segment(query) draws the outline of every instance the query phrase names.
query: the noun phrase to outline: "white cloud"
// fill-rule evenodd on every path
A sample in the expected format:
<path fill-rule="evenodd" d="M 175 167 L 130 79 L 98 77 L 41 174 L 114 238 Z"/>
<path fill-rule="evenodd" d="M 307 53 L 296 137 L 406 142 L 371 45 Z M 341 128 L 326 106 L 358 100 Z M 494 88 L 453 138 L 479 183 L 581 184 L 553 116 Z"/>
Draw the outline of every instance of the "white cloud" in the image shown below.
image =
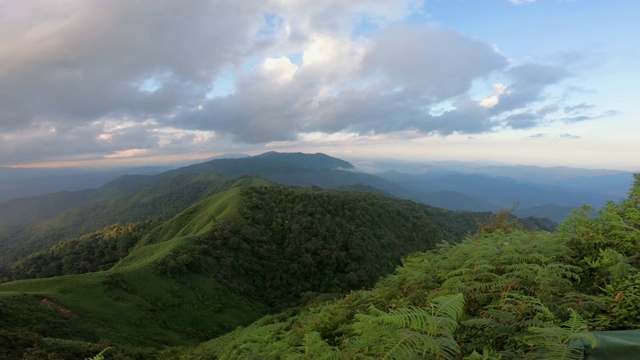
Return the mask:
<path fill-rule="evenodd" d="M 286 83 L 292 80 L 294 76 L 298 69 L 298 66 L 292 63 L 289 58 L 284 56 L 279 58 L 270 58 L 266 59 L 262 65 L 266 75 L 281 85 Z"/>
<path fill-rule="evenodd" d="M 149 153 L 149 149 L 141 149 L 133 148 L 135 149 L 130 149 L 117 151 L 112 154 L 105 155 L 104 158 L 109 159 L 128 158 L 137 156 Z"/>
<path fill-rule="evenodd" d="M 487 109 L 489 109 L 497 105 L 500 100 L 500 96 L 506 93 L 507 95 L 511 93 L 510 92 L 507 87 L 507 86 L 501 83 L 499 83 L 494 85 L 494 95 L 488 97 L 483 99 L 479 103 L 479 105 Z"/>
<path fill-rule="evenodd" d="M 427 134 L 471 134 L 488 132 L 505 125 L 533 127 L 545 114 L 538 110 L 536 119 L 517 118 L 525 106 L 546 100 L 544 90 L 569 76 L 562 68 L 531 63 L 511 67 L 505 55 L 498 52 L 495 44 L 426 25 L 402 25 L 403 20 L 422 11 L 423 1 L 345 0 L 194 0 L 186 4 L 168 0 L 157 0 L 152 4 L 122 0 L 96 0 L 91 2 L 37 0 L 11 3 L 0 24 L 2 34 L 0 72 L 0 164 L 79 156 L 90 158 L 133 156 L 211 150 L 245 143 L 262 144 L 281 141 L 336 142 L 356 136 L 409 139 Z M 470 93 L 473 83 L 494 76 L 507 79 L 484 98 L 474 99 Z M 572 119 L 580 119 L 582 106 L 573 106 Z M 365 35 L 357 30 L 365 24 L 373 29 Z"/>

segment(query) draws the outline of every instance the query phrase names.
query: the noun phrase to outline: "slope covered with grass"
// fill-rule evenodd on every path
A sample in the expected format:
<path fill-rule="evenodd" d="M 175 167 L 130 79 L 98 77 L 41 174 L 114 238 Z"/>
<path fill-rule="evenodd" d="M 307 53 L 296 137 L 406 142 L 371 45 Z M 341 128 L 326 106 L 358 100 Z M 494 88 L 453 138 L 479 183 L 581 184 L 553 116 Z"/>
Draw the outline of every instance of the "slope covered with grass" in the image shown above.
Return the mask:
<path fill-rule="evenodd" d="M 156 351 L 166 345 L 189 345 L 227 333 L 239 325 L 245 325 L 267 313 L 321 298 L 334 297 L 351 290 L 370 287 L 380 278 L 392 271 L 408 253 L 433 248 L 439 241 L 460 239 L 475 229 L 478 221 L 488 214 L 456 213 L 375 194 L 268 186 L 237 188 L 211 196 L 186 209 L 173 218 L 144 232 L 135 232 L 150 224 L 130 227 L 137 240 L 128 249 L 128 254 L 107 270 L 88 273 L 18 281 L 0 284 L 0 302 L 19 310 L 3 313 L 3 332 L 8 344 L 28 343 L 27 348 L 57 352 L 66 346 L 89 352 L 95 350 L 95 343 L 112 344 L 122 351 Z M 104 231 L 75 241 L 66 251 L 70 254 L 85 241 L 120 241 L 129 228 L 115 226 L 113 237 Z M 46 338 L 58 339 L 52 346 Z"/>
<path fill-rule="evenodd" d="M 100 230 L 107 226 L 117 223 L 128 223 L 159 219 L 168 220 L 196 202 L 217 193 L 241 186 L 264 185 L 269 183 L 259 178 L 244 177 L 237 179 L 226 178 L 210 172 L 206 173 L 173 172 L 150 177 L 143 177 L 144 181 L 140 181 L 138 176 L 125 176 L 104 186 L 102 191 L 110 194 L 83 206 L 72 209 L 52 219 L 34 224 L 6 227 L 0 227 L 0 266 L 9 266 L 31 254 L 45 249 L 63 240 L 83 235 Z"/>

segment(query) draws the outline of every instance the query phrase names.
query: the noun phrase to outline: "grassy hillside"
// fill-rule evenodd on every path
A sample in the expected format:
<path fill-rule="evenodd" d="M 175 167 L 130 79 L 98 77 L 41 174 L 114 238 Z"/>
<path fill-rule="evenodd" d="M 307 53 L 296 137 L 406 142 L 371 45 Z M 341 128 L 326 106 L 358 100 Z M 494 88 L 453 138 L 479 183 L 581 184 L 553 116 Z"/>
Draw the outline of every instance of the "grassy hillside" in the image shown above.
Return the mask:
<path fill-rule="evenodd" d="M 231 179 L 211 173 L 175 173 L 171 176 L 165 175 L 156 177 L 144 176 L 125 176 L 106 185 L 102 191 L 111 194 L 83 206 L 72 209 L 52 219 L 34 224 L 8 227 L 0 227 L 0 266 L 8 266 L 35 252 L 43 250 L 63 240 L 84 235 L 116 223 L 127 223 L 160 219 L 169 219 L 196 202 L 219 192 L 241 186 L 269 184 L 262 179 L 245 177 L 238 179 Z"/>
<path fill-rule="evenodd" d="M 598 347 L 597 339 L 587 330 L 619 330 L 640 328 L 640 203 L 640 175 L 636 175 L 636 182 L 627 199 L 617 203 L 611 202 L 593 218 L 589 207 L 575 213 L 556 233 L 524 232 L 498 216 L 479 233 L 456 245 L 444 246 L 432 251 L 412 254 L 396 272 L 380 281 L 373 290 L 353 292 L 341 299 L 265 317 L 251 325 L 205 343 L 182 353 L 189 359 L 469 359 L 583 359 L 582 345 Z"/>
<path fill-rule="evenodd" d="M 488 214 L 455 213 L 376 194 L 274 187 L 242 187 L 213 195 L 188 208 L 172 219 L 149 230 L 142 231 L 148 224 L 115 226 L 54 248 L 41 255 L 64 268 L 64 258 L 75 253 L 83 259 L 78 249 L 93 249 L 87 242 L 107 250 L 112 244 L 125 243 L 128 254 L 108 270 L 49 278 L 16 281 L 0 284 L 0 301 L 13 311 L 3 312 L 1 334 L 16 353 L 24 350 L 65 352 L 57 349 L 74 348 L 82 356 L 95 350 L 97 343 L 116 345 L 117 351 L 146 354 L 167 345 L 193 344 L 225 333 L 240 325 L 245 325 L 270 311 L 373 285 L 379 278 L 392 271 L 407 253 L 432 248 L 440 241 L 460 239 L 476 227 L 476 223 Z"/>

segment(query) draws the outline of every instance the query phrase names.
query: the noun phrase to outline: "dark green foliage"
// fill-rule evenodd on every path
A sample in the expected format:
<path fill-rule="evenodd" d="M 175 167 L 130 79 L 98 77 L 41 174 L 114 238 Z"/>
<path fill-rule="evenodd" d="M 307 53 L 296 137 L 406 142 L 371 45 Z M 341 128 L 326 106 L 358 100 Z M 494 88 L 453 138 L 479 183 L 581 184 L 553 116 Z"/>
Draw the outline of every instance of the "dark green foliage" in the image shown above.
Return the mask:
<path fill-rule="evenodd" d="M 350 338 L 343 351 L 347 357 L 363 358 L 406 359 L 421 358 L 454 359 L 459 357 L 460 351 L 459 346 L 454 339 L 454 335 L 458 326 L 458 319 L 462 315 L 464 307 L 464 299 L 461 294 L 436 297 L 428 307 L 412 307 L 391 309 L 387 312 L 378 310 L 374 307 L 369 309 L 369 314 L 359 314 L 355 316 L 356 321 L 352 326 L 354 336 Z"/>
<path fill-rule="evenodd" d="M 263 349 L 277 349 L 284 354 L 305 334 L 314 334 L 345 358 L 389 358 L 540 359 L 580 359 L 581 351 L 575 339 L 596 347 L 595 338 L 585 331 L 594 328 L 610 330 L 637 327 L 640 281 L 637 257 L 638 233 L 640 229 L 640 176 L 636 176 L 636 183 L 628 198 L 619 204 L 612 203 L 594 218 L 579 213 L 565 223 L 557 234 L 526 232 L 506 214 L 498 214 L 488 223 L 480 226 L 480 232 L 457 245 L 445 245 L 435 250 L 410 255 L 396 273 L 383 279 L 372 291 L 355 292 L 340 300 L 312 307 L 294 316 L 281 318 L 270 325 L 266 341 L 253 347 L 244 354 L 249 357 Z M 266 329 L 264 323 L 258 323 L 199 346 L 194 352 L 204 357 L 235 358 L 227 352 L 238 346 L 238 342 Z M 429 326 L 428 315 L 433 315 L 438 302 L 458 295 L 465 300 L 464 310 L 437 325 Z M 425 327 L 434 331 L 430 335 L 447 333 L 447 352 L 438 354 L 425 352 L 435 340 L 422 337 L 414 331 Z"/>
<path fill-rule="evenodd" d="M 491 352 L 506 358 L 518 358 L 527 350 L 525 340 L 538 331 L 554 331 L 562 329 L 561 319 L 572 316 L 559 304 L 575 306 L 574 283 L 578 269 L 562 262 L 569 259 L 563 253 L 569 249 L 561 245 L 554 246 L 556 239 L 550 235 L 542 236 L 513 231 L 511 233 L 497 232 L 470 239 L 459 245 L 432 252 L 413 255 L 395 275 L 386 278 L 371 292 L 353 294 L 342 300 L 313 308 L 293 318 L 294 322 L 271 334 L 272 339 L 294 339 L 316 331 L 329 345 L 336 346 L 345 357 L 362 358 L 458 358 L 462 355 L 481 354 L 490 346 Z M 290 340 L 272 340 L 280 343 L 267 342 L 253 350 L 293 346 Z M 450 308 L 446 306 L 454 300 L 459 304 Z M 595 308 L 583 305 L 583 311 Z M 463 313 L 462 299 L 467 299 Z M 224 346 L 219 354 L 227 354 Z M 447 293 L 462 293 L 454 296 Z"/>
<path fill-rule="evenodd" d="M 528 330 L 532 333 L 524 338 L 525 343 L 534 349 L 525 355 L 525 359 L 539 359 L 578 360 L 583 359 L 583 343 L 592 346 L 596 346 L 597 342 L 595 336 L 586 332 L 588 328 L 587 324 L 575 310 L 569 309 L 571 316 L 559 327 L 532 327 Z"/>
<path fill-rule="evenodd" d="M 13 346 L 6 353 L 25 356 L 24 343 L 35 356 L 57 357 L 65 346 L 72 350 L 77 345 L 93 357 L 108 346 L 135 353 L 134 345 L 150 348 L 147 358 L 224 359 L 396 359 L 467 359 L 578 358 L 572 340 L 594 341 L 584 330 L 593 329 L 609 330 L 637 327 L 640 299 L 639 240 L 640 222 L 640 176 L 629 197 L 618 204 L 611 203 L 594 218 L 577 213 L 555 233 L 531 232 L 506 213 L 493 216 L 449 212 L 374 194 L 274 187 L 246 187 L 211 196 L 148 232 L 126 257 L 108 271 L 0 284 L 1 299 L 29 304 L 30 293 L 32 311 L 24 308 L 7 317 L 0 334 Z M 261 315 L 296 303 L 298 307 L 264 317 L 251 325 L 229 332 Z M 454 244 L 481 221 L 480 232 Z M 404 255 L 403 266 L 379 281 Z M 351 291 L 347 296 L 322 302 L 336 293 Z M 208 338 L 216 338 L 194 347 L 188 346 Z M 129 321 L 117 321 L 114 311 Z M 375 284 L 372 289 L 352 291 Z"/>
<path fill-rule="evenodd" d="M 219 223 L 213 230 L 198 237 L 191 246 L 178 248 L 169 256 L 156 263 L 158 273 L 177 275 L 188 272 L 209 274 L 226 287 L 275 307 L 290 305 L 298 300 L 306 293 L 342 293 L 349 290 L 373 286 L 378 279 L 392 271 L 400 263 L 400 259 L 410 252 L 429 249 L 446 240 L 456 241 L 474 228 L 476 216 L 469 214 L 456 214 L 407 201 L 396 200 L 373 194 L 295 189 L 275 187 L 250 187 L 241 189 L 242 206 L 238 217 Z"/>
<path fill-rule="evenodd" d="M 169 221 L 110 226 L 101 231 L 61 243 L 18 264 L 14 269 L 16 276 L 37 276 L 66 275 L 52 278 L 7 283 L 0 286 L 5 291 L 38 294 L 80 316 L 93 330 L 57 335 L 57 339 L 79 339 L 95 344 L 101 337 L 119 346 L 148 346 L 188 344 L 220 335 L 272 311 L 303 302 L 314 303 L 354 289 L 373 286 L 377 279 L 392 271 L 407 253 L 434 247 L 437 242 L 459 239 L 475 228 L 477 219 L 486 215 L 455 213 L 375 194 L 322 190 L 317 188 L 299 189 L 273 186 L 240 188 L 212 196 L 190 207 Z M 314 335 L 300 335 L 289 355 L 303 357 L 313 349 L 325 348 Z M 330 359 L 332 344 L 327 348 Z"/>
<path fill-rule="evenodd" d="M 119 224 L 111 225 L 100 231 L 77 238 L 61 242 L 44 251 L 32 255 L 27 258 L 16 263 L 11 270 L 11 276 L 13 280 L 32 278 L 54 277 L 63 275 L 76 274 L 108 270 L 117 262 L 128 255 L 135 245 L 146 235 L 148 231 L 160 223 L 156 221 L 149 221 L 140 223 L 123 225 Z"/>

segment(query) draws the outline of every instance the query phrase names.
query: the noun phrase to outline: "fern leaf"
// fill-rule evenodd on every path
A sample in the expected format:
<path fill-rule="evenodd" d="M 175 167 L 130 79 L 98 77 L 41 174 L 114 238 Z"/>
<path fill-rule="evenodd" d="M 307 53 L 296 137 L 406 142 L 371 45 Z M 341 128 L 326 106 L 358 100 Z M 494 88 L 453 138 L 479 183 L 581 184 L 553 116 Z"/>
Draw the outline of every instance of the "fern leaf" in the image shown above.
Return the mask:
<path fill-rule="evenodd" d="M 111 347 L 107 347 L 100 352 L 94 356 L 90 358 L 85 359 L 87 360 L 105 360 L 104 355 L 107 351 L 111 349 Z"/>
<path fill-rule="evenodd" d="M 452 320 L 456 320 L 462 315 L 464 310 L 465 300 L 462 294 L 458 294 L 456 295 L 442 296 L 434 299 L 433 303 L 435 307 L 435 316 L 444 316 Z"/>
<path fill-rule="evenodd" d="M 586 332 L 587 326 L 584 320 L 575 310 L 569 308 L 570 314 L 570 318 L 559 327 L 549 327 L 545 328 L 535 327 L 530 327 L 529 332 L 533 335 L 525 336 L 524 341 L 533 347 L 533 351 L 527 354 L 527 358 L 550 358 L 562 360 L 580 360 L 582 357 L 582 347 L 576 340 L 586 343 L 595 348 L 596 342 L 595 336 Z"/>

